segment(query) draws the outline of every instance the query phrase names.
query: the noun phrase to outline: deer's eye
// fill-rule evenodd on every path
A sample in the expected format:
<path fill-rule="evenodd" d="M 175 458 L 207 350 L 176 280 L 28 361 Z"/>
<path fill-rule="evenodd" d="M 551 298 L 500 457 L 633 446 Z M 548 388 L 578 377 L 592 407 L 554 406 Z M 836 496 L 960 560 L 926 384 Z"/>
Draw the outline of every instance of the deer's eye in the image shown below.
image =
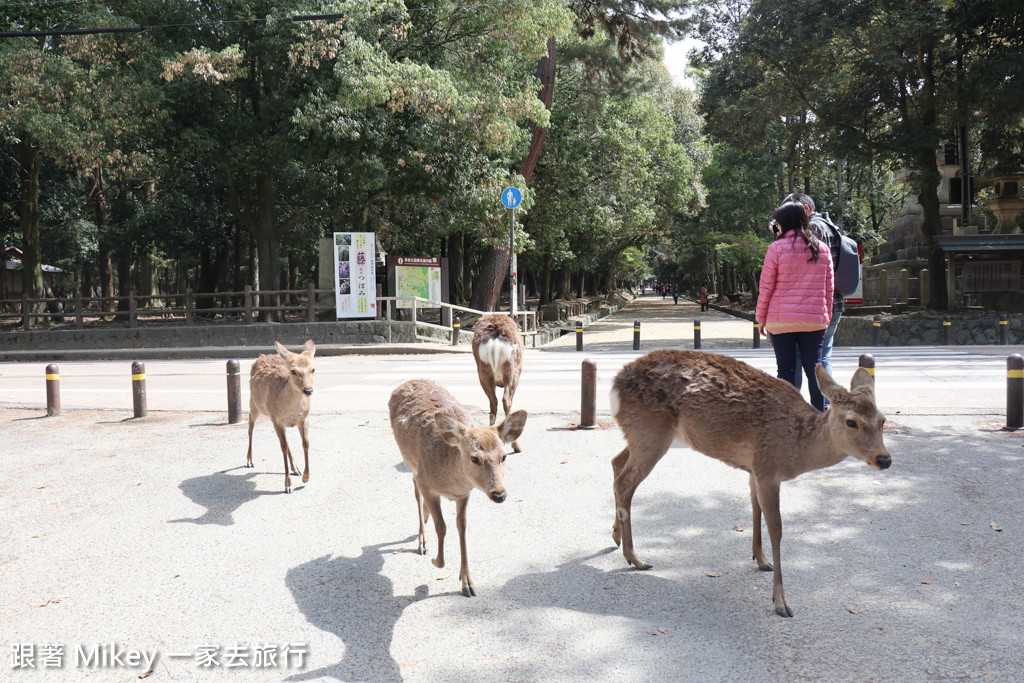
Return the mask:
<path fill-rule="evenodd" d="M 852 429 L 858 429 L 858 425 L 855 421 L 851 419 L 847 419 L 846 422 L 846 426 Z"/>
<path fill-rule="evenodd" d="M 471 458 L 471 462 L 476 465 L 480 465 L 480 459 L 476 456 L 472 456 Z"/>
<path fill-rule="evenodd" d="M 292 375 L 297 376 L 298 374 L 298 372 L 296 370 L 292 369 L 291 372 Z"/>
<path fill-rule="evenodd" d="M 315 368 L 311 368 L 313 369 L 310 369 L 310 373 L 313 374 L 315 373 Z"/>
<path fill-rule="evenodd" d="M 504 463 L 506 459 L 507 455 L 508 454 L 504 455 L 503 454 L 501 462 Z"/>

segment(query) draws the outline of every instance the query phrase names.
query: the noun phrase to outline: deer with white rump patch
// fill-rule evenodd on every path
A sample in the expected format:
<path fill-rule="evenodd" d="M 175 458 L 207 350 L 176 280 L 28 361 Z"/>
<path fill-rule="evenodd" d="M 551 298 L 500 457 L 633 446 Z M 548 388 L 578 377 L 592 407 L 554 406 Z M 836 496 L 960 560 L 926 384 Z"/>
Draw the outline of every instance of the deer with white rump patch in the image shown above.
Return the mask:
<path fill-rule="evenodd" d="M 854 374 L 849 392 L 835 382 L 820 365 L 815 368 L 820 388 L 832 403 L 828 412 L 820 413 L 805 401 L 792 385 L 731 357 L 693 351 L 661 351 L 650 353 L 626 365 L 615 378 L 611 398 L 612 411 L 626 438 L 627 447 L 612 459 L 616 516 L 612 534 L 628 562 L 639 570 L 652 567 L 634 552 L 630 512 L 633 493 L 671 446 L 685 446 L 748 472 L 753 516 L 753 557 L 762 571 L 774 570 L 773 601 L 776 613 L 787 618 L 793 614 L 784 596 L 780 552 L 782 528 L 779 506 L 780 483 L 806 472 L 835 465 L 850 455 L 879 470 L 890 468 L 891 458 L 883 442 L 884 419 L 875 406 L 873 377 L 861 367 Z M 761 518 L 763 512 L 772 547 L 773 563 L 767 562 L 761 544 Z"/>
<path fill-rule="evenodd" d="M 508 416 L 498 425 L 476 426 L 471 415 L 444 387 L 430 380 L 412 380 L 402 384 L 392 393 L 389 403 L 390 422 L 404 462 L 412 472 L 419 519 L 418 553 L 426 555 L 425 523 L 433 516 L 438 543 L 438 554 L 432 561 L 435 567 L 443 569 L 446 526 L 442 516 L 440 496 L 456 501 L 456 521 L 459 534 L 461 557 L 460 577 L 463 595 L 470 597 L 477 595 L 469 574 L 466 539 L 466 513 L 469 496 L 474 488 L 481 490 L 494 502 L 502 503 L 507 496 L 503 481 L 506 454 L 504 444 L 517 439 L 522 433 L 527 417 L 526 411 L 518 411 Z"/>
<path fill-rule="evenodd" d="M 484 315 L 475 325 L 472 346 L 473 355 L 477 366 L 479 381 L 489 400 L 489 417 L 491 426 L 496 422 L 497 414 L 496 387 L 503 387 L 502 403 L 505 415 L 509 415 L 514 395 L 521 376 L 525 346 L 514 318 L 503 314 Z M 522 452 L 517 440 L 512 444 L 514 452 Z"/>
<path fill-rule="evenodd" d="M 252 437 L 254 425 L 261 414 L 270 418 L 279 439 L 284 459 L 285 477 L 285 493 L 291 493 L 291 474 L 298 475 L 285 435 L 285 428 L 297 426 L 301 437 L 305 459 L 305 469 L 301 478 L 304 483 L 309 481 L 309 462 L 308 417 L 313 386 L 315 343 L 309 339 L 303 346 L 301 353 L 293 353 L 278 342 L 274 342 L 279 355 L 261 355 L 252 364 L 250 376 L 250 398 L 248 432 L 249 441 L 246 467 L 253 467 L 252 456 Z"/>

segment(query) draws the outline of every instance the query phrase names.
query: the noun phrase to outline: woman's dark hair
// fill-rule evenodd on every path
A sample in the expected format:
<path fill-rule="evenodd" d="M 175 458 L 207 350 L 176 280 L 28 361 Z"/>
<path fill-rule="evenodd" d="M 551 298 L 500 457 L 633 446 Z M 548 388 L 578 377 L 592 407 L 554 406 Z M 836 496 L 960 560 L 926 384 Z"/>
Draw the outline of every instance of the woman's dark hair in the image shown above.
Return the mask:
<path fill-rule="evenodd" d="M 773 217 L 781 227 L 783 235 L 789 231 L 793 231 L 801 236 L 813 255 L 808 261 L 818 261 L 820 245 L 812 228 L 804 205 L 796 202 L 787 202 L 775 210 Z"/>

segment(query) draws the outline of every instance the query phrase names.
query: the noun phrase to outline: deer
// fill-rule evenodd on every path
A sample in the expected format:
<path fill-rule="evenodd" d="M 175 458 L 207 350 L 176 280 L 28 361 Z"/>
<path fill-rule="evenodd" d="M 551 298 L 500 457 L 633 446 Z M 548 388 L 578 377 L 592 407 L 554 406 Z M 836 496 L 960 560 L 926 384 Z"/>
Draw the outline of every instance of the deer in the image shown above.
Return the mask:
<path fill-rule="evenodd" d="M 438 568 L 445 567 L 444 548 L 446 528 L 441 509 L 441 496 L 455 501 L 461 555 L 460 574 L 462 593 L 467 597 L 476 597 L 476 591 L 469 572 L 466 540 L 467 506 L 470 493 L 477 488 L 495 503 L 502 503 L 508 496 L 503 481 L 506 455 L 504 445 L 517 439 L 524 429 L 527 416 L 525 411 L 513 412 L 496 425 L 477 426 L 467 409 L 440 384 L 429 380 L 409 380 L 395 389 L 389 400 L 390 423 L 403 460 L 413 474 L 414 491 L 419 518 L 418 537 L 418 554 L 427 555 L 425 525 L 432 515 L 438 546 L 433 565 Z"/>
<path fill-rule="evenodd" d="M 508 315 L 489 315 L 481 318 L 475 325 L 472 343 L 472 350 L 478 373 L 480 383 L 489 400 L 489 417 L 491 426 L 495 424 L 497 417 L 497 406 L 496 387 L 503 387 L 502 402 L 504 413 L 507 417 L 521 376 L 525 347 L 517 323 Z M 514 441 L 512 447 L 515 452 L 522 452 L 518 441 Z"/>
<path fill-rule="evenodd" d="M 773 571 L 773 607 L 781 617 L 793 617 L 784 592 L 780 553 L 782 524 L 779 507 L 780 484 L 806 472 L 830 467 L 850 456 L 861 460 L 874 469 L 885 470 L 891 466 L 891 457 L 883 442 L 884 416 L 876 409 L 873 377 L 863 368 L 857 368 L 847 392 L 818 364 L 815 369 L 821 391 L 832 403 L 823 414 L 807 403 L 792 385 L 731 357 L 704 352 L 659 350 L 626 364 L 614 379 L 611 395 L 612 412 L 625 437 L 628 446 L 612 459 L 614 479 L 615 519 L 612 536 L 629 564 L 641 571 L 652 567 L 635 552 L 631 526 L 631 503 L 636 489 L 671 446 L 688 447 L 748 473 L 753 519 L 752 553 L 760 571 Z M 773 563 L 768 563 L 762 548 L 761 524 L 762 512 L 769 533 Z"/>
<path fill-rule="evenodd" d="M 285 493 L 291 493 L 291 474 L 299 475 L 286 439 L 285 428 L 297 426 L 301 437 L 305 460 L 305 469 L 302 475 L 302 483 L 308 482 L 310 473 L 309 462 L 308 417 L 313 389 L 315 343 L 309 339 L 303 346 L 301 353 L 293 353 L 279 342 L 274 343 L 279 355 L 261 355 L 253 363 L 250 373 L 250 402 L 249 407 L 247 467 L 253 467 L 252 454 L 252 441 L 253 429 L 261 414 L 269 417 L 277 434 L 284 458 L 285 480 Z"/>

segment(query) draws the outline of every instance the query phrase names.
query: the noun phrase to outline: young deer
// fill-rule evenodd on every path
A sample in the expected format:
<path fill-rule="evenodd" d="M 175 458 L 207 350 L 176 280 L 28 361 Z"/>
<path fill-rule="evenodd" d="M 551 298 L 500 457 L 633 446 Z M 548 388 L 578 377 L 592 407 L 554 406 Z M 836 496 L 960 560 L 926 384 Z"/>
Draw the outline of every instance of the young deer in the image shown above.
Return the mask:
<path fill-rule="evenodd" d="M 475 325 L 472 345 L 473 355 L 476 362 L 480 383 L 489 400 L 489 416 L 491 426 L 495 423 L 497 415 L 496 387 L 504 387 L 502 402 L 505 416 L 509 414 L 514 396 L 521 374 L 525 347 L 516 322 L 511 317 L 501 314 L 483 316 Z M 515 452 L 522 452 L 518 442 L 514 441 L 512 445 Z"/>
<path fill-rule="evenodd" d="M 252 435 L 254 426 L 260 415 L 268 415 L 278 436 L 284 458 L 285 478 L 285 493 L 291 493 L 290 473 L 298 475 L 285 435 L 285 427 L 298 426 L 305 457 L 305 468 L 302 478 L 304 483 L 309 481 L 308 438 L 308 416 L 313 386 L 315 343 L 309 339 L 303 346 L 301 353 L 293 353 L 278 342 L 274 342 L 279 355 L 260 355 L 251 367 L 248 434 L 249 440 L 246 467 L 253 467 L 252 456 Z"/>
<path fill-rule="evenodd" d="M 391 426 L 404 461 L 413 474 L 414 490 L 419 517 L 418 552 L 426 555 L 425 524 L 433 514 L 438 544 L 437 557 L 432 561 L 435 567 L 444 568 L 444 545 L 446 526 L 442 516 L 440 495 L 455 501 L 461 554 L 460 578 L 463 594 L 469 597 L 476 595 L 468 567 L 466 539 L 466 511 L 470 493 L 475 487 L 499 504 L 507 498 L 503 482 L 506 453 L 503 444 L 517 439 L 522 433 L 527 417 L 526 411 L 516 411 L 497 425 L 477 427 L 468 411 L 442 386 L 430 380 L 411 380 L 398 387 L 392 394 L 389 404 Z"/>
<path fill-rule="evenodd" d="M 782 525 L 779 508 L 780 483 L 809 471 L 829 467 L 851 455 L 880 470 L 890 467 L 892 460 L 882 440 L 884 419 L 875 406 L 872 376 L 862 368 L 854 374 L 849 392 L 837 384 L 820 365 L 815 369 L 820 388 L 832 403 L 828 412 L 820 413 L 802 399 L 798 391 L 788 383 L 730 357 L 693 351 L 654 351 L 626 365 L 615 378 L 611 396 L 612 411 L 627 440 L 627 447 L 612 459 L 616 515 L 612 538 L 621 545 L 625 559 L 639 570 L 651 567 L 634 552 L 630 511 L 635 490 L 672 445 L 688 447 L 748 472 L 753 516 L 753 556 L 762 571 L 774 570 L 773 597 L 775 611 L 784 618 L 793 616 L 784 595 L 780 555 Z M 767 562 L 761 546 L 761 516 L 763 511 L 769 533 L 774 565 Z"/>

